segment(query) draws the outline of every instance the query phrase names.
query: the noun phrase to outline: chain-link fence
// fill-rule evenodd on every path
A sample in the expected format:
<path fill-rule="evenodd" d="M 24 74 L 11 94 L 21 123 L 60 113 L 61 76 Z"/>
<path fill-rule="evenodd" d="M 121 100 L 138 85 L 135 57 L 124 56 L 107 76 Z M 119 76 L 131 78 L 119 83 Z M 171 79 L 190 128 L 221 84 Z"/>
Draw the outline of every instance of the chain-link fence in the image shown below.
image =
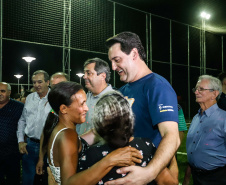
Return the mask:
<path fill-rule="evenodd" d="M 16 0 L 1 0 L 1 51 L 2 81 L 6 81 L 15 86 L 15 91 L 17 91 L 17 80 L 13 75 L 19 73 L 23 74 L 20 82 L 26 85 L 28 76 L 27 65 L 22 57 L 30 55 L 37 59 L 31 63 L 31 74 L 35 71 L 41 69 L 46 70 L 50 75 L 58 71 L 62 71 L 64 63 L 69 64 L 69 68 L 71 80 L 79 82 L 79 78 L 75 74 L 83 71 L 83 62 L 89 58 L 98 57 L 108 61 L 107 50 L 105 47 L 105 40 L 113 35 L 123 31 L 129 31 L 137 33 L 140 37 L 147 52 L 147 65 L 154 71 L 165 77 L 171 83 L 175 90 L 187 118 L 191 117 L 195 114 L 198 107 L 195 102 L 193 94 L 191 94 L 191 88 L 195 86 L 198 76 L 203 73 L 203 68 L 200 61 L 200 29 L 146 12 L 126 6 L 107 0 Z M 225 69 L 224 63 L 225 59 L 224 55 L 226 47 L 223 47 L 225 38 L 221 36 L 210 33 L 206 33 L 206 65 L 205 69 L 207 73 L 215 76 Z M 111 83 L 118 88 L 123 85 L 118 76 L 112 73 Z M 64 55 L 63 50 L 69 53 L 69 55 Z"/>

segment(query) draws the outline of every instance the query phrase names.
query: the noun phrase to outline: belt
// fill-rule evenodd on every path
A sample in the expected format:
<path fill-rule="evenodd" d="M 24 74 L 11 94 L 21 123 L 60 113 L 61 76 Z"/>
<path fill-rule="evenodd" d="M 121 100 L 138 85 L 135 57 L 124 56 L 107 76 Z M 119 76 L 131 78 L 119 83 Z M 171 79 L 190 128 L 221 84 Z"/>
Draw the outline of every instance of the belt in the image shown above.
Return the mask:
<path fill-rule="evenodd" d="M 28 137 L 26 134 L 25 137 L 30 139 L 32 141 L 36 143 L 40 143 L 40 140 L 35 138 Z"/>
<path fill-rule="evenodd" d="M 215 168 L 217 169 L 209 170 L 199 169 L 192 166 L 190 166 L 192 171 L 193 172 L 197 174 L 198 175 L 207 175 L 218 171 L 224 168 L 226 168 L 226 166 Z"/>

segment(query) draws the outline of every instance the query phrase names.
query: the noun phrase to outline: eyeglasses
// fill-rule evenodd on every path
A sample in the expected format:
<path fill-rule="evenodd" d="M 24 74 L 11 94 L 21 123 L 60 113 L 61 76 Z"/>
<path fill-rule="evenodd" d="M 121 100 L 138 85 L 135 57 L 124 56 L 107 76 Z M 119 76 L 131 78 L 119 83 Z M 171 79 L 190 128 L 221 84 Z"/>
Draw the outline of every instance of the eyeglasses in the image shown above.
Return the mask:
<path fill-rule="evenodd" d="M 193 93 L 197 92 L 196 91 L 197 89 L 199 93 L 204 91 L 207 90 L 211 91 L 211 92 L 215 90 L 213 89 L 205 89 L 201 87 L 197 87 L 192 89 Z"/>

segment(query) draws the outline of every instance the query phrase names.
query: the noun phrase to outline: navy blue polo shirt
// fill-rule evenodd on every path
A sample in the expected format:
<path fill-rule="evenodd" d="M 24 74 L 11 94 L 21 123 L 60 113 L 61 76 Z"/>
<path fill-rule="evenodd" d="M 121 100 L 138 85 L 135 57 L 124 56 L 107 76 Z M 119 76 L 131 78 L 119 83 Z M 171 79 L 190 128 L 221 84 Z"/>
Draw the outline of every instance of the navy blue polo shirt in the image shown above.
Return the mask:
<path fill-rule="evenodd" d="M 119 89 L 122 94 L 128 99 L 132 107 L 132 109 L 135 115 L 134 136 L 137 137 L 149 138 L 157 148 L 162 138 L 157 125 L 162 122 L 169 121 L 173 121 L 178 123 L 178 116 L 177 97 L 175 92 L 172 87 L 166 79 L 159 75 L 155 73 L 151 73 L 136 81 L 131 83 L 128 83 L 124 86 Z"/>

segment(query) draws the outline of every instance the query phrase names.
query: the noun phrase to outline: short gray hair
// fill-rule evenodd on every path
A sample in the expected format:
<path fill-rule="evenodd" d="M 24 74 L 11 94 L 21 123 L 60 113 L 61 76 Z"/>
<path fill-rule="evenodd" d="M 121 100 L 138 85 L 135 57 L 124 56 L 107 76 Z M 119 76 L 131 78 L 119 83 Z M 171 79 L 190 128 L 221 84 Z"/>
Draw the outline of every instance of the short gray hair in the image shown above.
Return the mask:
<path fill-rule="evenodd" d="M 209 81 L 209 85 L 208 86 L 209 88 L 214 90 L 219 91 L 219 94 L 216 99 L 218 100 L 222 92 L 222 85 L 221 81 L 217 78 L 210 75 L 203 75 L 199 77 L 198 80 L 198 81 L 207 80 Z"/>
<path fill-rule="evenodd" d="M 93 121 L 94 127 L 96 131 L 111 147 L 117 148 L 127 146 L 129 142 L 130 137 L 133 135 L 134 115 L 132 111 L 131 107 L 128 101 L 124 98 L 122 94 L 116 91 L 110 91 L 108 92 L 102 96 L 100 98 L 97 102 L 94 108 L 93 119 Z"/>
<path fill-rule="evenodd" d="M 110 79 L 111 71 L 110 73 L 110 68 L 107 62 L 99 58 L 94 58 L 86 60 L 84 64 L 84 69 L 88 64 L 95 63 L 95 65 L 94 69 L 97 73 L 97 75 L 102 74 L 100 73 L 104 73 L 106 74 L 106 78 L 105 79 L 106 83 L 109 83 Z"/>
<path fill-rule="evenodd" d="M 4 82 L 0 82 L 1 84 L 6 85 L 7 85 L 7 90 L 10 91 L 11 91 L 11 85 L 8 83 Z"/>
<path fill-rule="evenodd" d="M 35 75 L 39 74 L 43 74 L 44 76 L 44 80 L 46 83 L 49 79 L 49 75 L 46 71 L 42 70 L 38 70 L 34 72 L 32 76 L 33 77 Z"/>
<path fill-rule="evenodd" d="M 7 88 L 10 92 L 11 90 L 11 86 L 8 82 L 7 84 Z"/>
<path fill-rule="evenodd" d="M 69 75 L 63 72 L 57 72 L 53 74 L 50 79 L 55 78 L 53 77 L 60 76 L 65 77 L 66 80 L 69 81 Z"/>

